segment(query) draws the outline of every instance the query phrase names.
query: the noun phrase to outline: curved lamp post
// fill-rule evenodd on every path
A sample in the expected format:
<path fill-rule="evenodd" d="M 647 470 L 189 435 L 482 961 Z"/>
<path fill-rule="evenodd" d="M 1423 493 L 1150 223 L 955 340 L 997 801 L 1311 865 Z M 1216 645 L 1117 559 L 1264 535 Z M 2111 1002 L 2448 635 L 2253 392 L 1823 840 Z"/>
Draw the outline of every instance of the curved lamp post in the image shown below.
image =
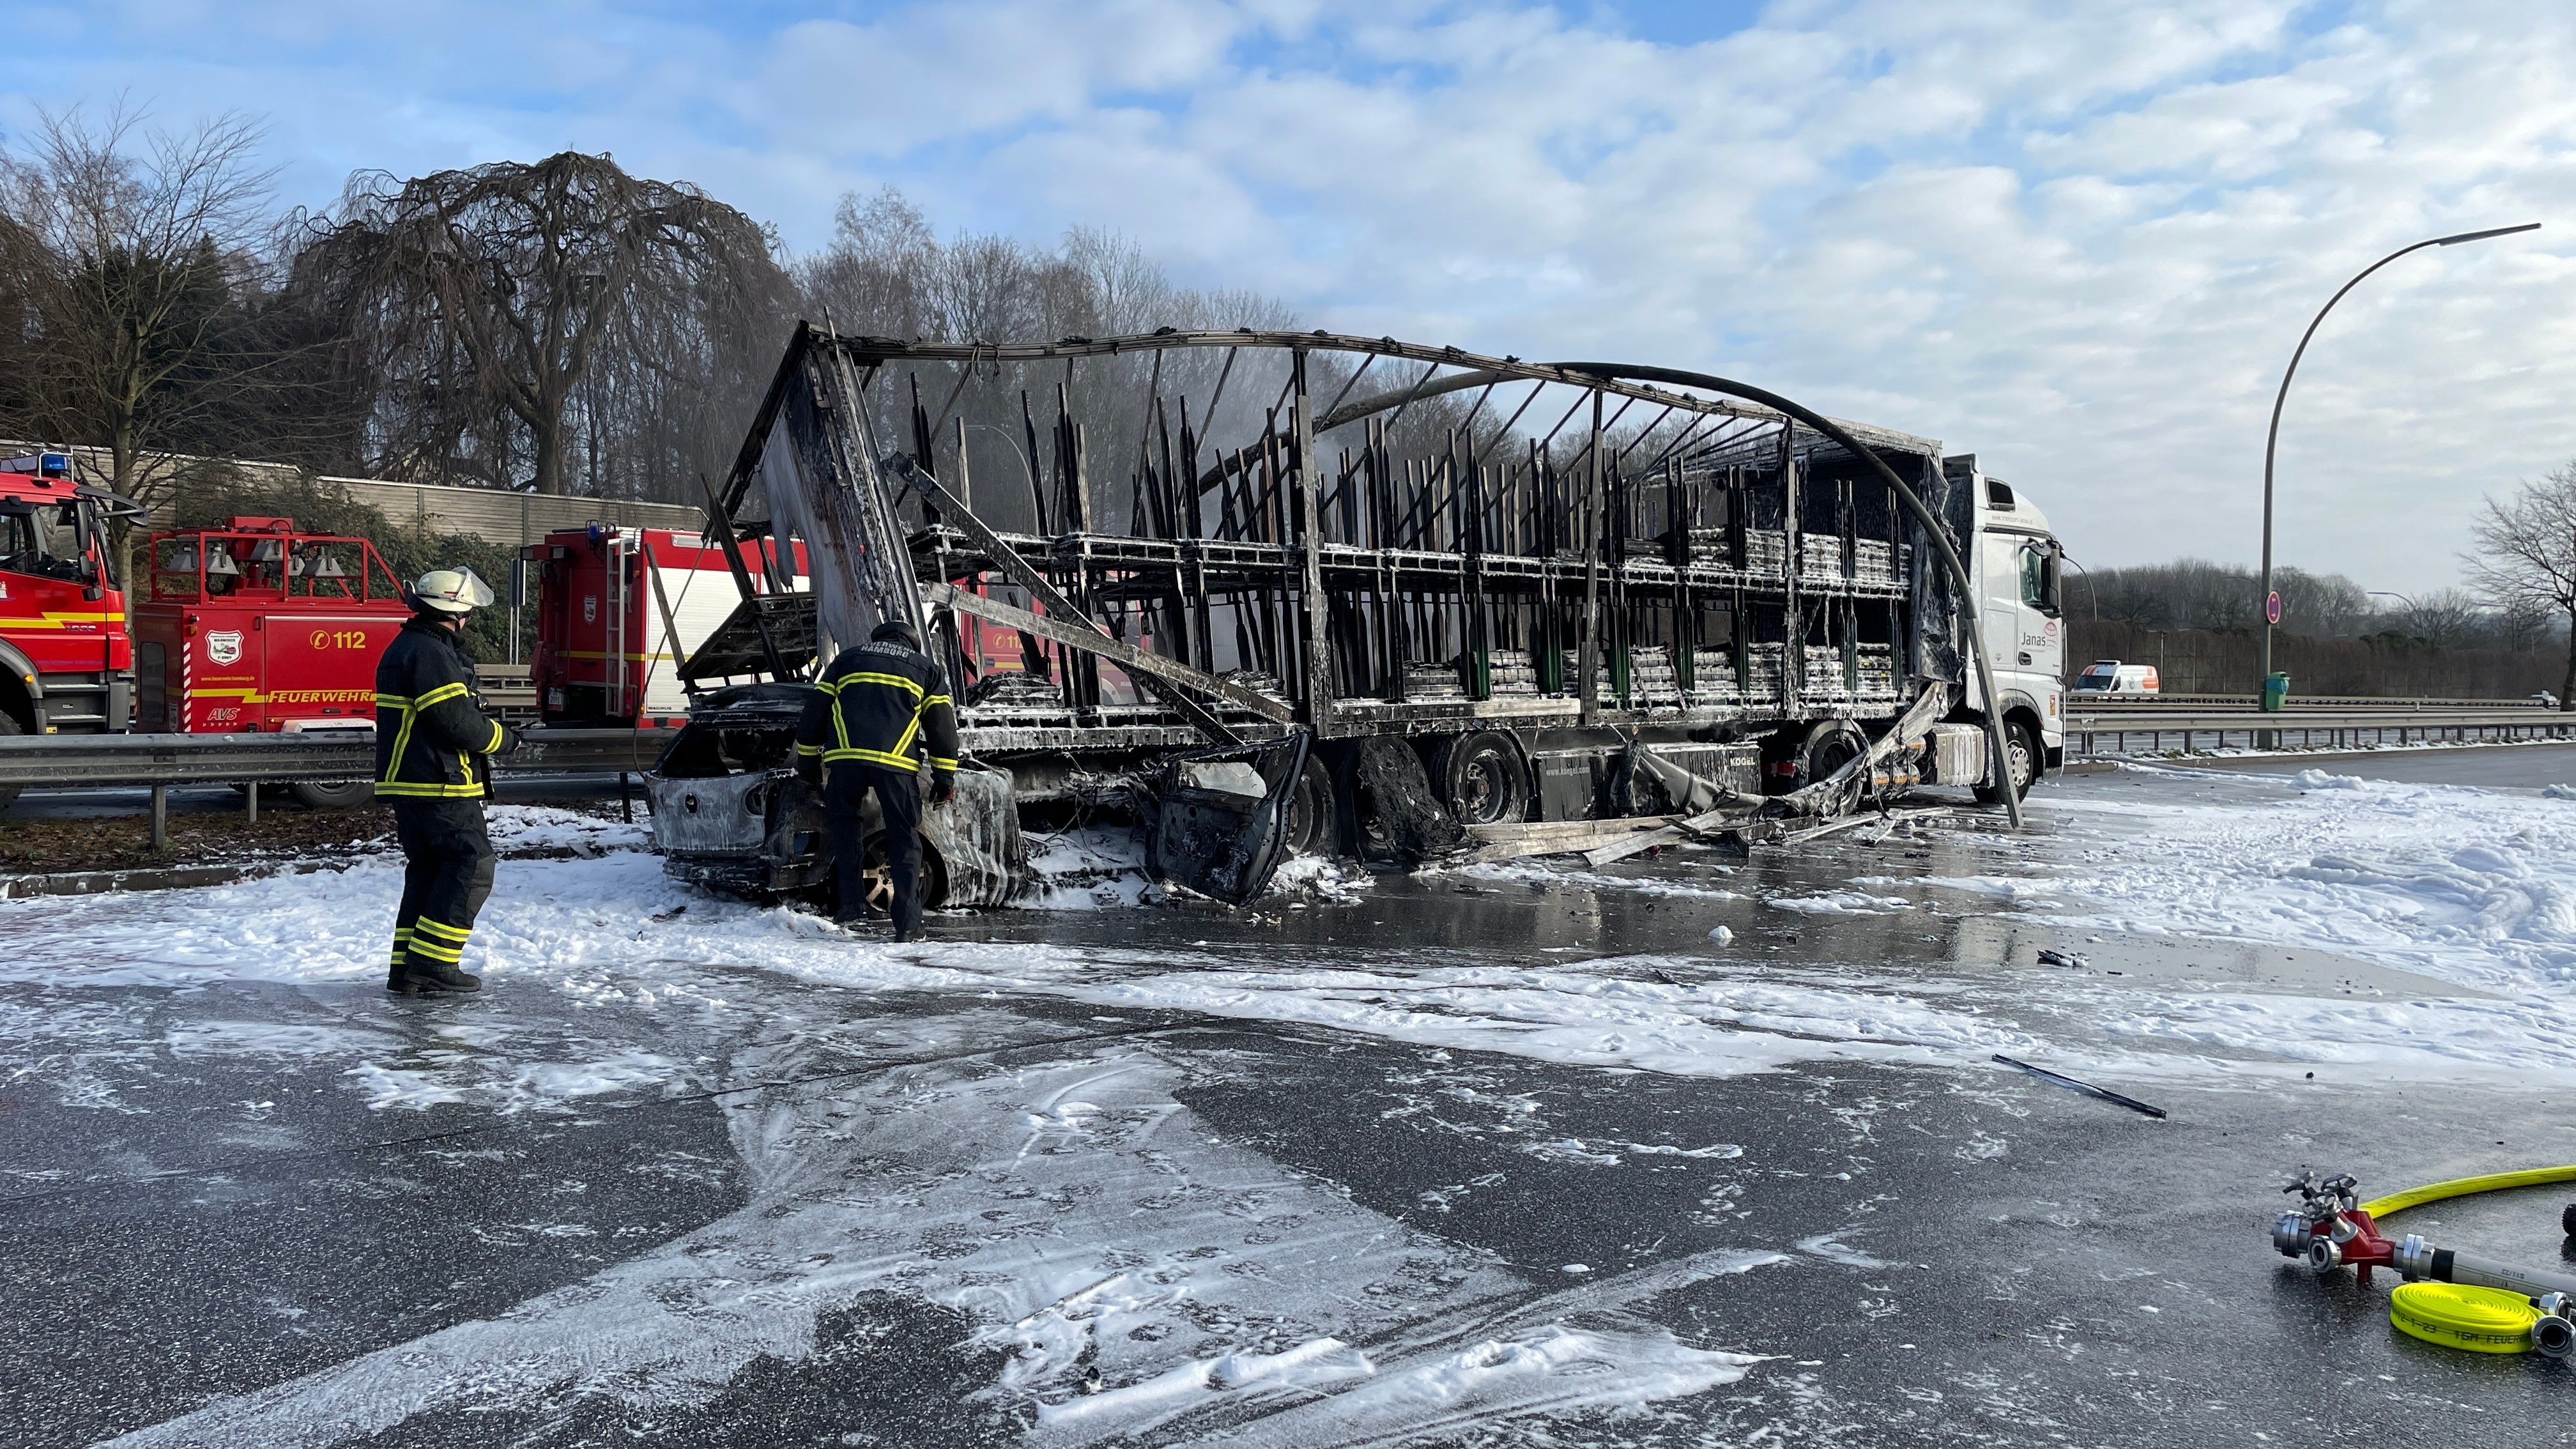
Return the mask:
<path fill-rule="evenodd" d="M 2285 371 L 2271 415 L 2264 464 L 2261 581 L 2259 606 L 2264 617 L 2258 687 L 2272 675 L 2274 622 L 2272 618 L 2274 465 L 2278 430 L 2288 388 L 2306 348 L 2320 324 L 2339 301 L 2365 278 L 2399 257 L 2429 247 L 2454 245 L 2539 229 L 2537 222 L 2426 239 L 2392 252 L 2358 273 L 2331 297 L 2307 328 Z"/>

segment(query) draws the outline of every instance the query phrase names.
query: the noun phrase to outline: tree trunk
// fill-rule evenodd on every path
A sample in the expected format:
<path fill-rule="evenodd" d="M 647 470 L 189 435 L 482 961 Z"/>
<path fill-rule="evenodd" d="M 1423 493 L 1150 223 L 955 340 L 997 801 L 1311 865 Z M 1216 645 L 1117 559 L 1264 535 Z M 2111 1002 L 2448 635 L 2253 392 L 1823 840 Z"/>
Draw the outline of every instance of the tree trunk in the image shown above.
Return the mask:
<path fill-rule="evenodd" d="M 558 496 L 565 492 L 561 416 L 559 411 L 546 422 L 532 428 L 535 451 L 533 489 L 539 495 Z M 2576 658 L 2571 658 L 2571 669 L 2576 669 Z"/>
<path fill-rule="evenodd" d="M 2570 625 L 2569 654 L 2558 702 L 2561 712 L 2576 711 L 2576 609 L 2570 609 Z"/>

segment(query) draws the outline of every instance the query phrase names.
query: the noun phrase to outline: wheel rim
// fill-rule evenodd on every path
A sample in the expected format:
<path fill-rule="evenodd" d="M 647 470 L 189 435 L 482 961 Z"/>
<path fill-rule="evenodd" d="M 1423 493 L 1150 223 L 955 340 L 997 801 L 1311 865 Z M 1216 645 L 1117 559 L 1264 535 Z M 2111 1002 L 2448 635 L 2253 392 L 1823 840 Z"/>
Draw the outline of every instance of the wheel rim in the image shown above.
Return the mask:
<path fill-rule="evenodd" d="M 891 915 L 893 907 L 894 893 L 890 865 L 887 860 L 883 835 L 871 837 L 863 853 L 862 877 L 866 884 L 865 903 L 867 909 Z M 943 902 L 946 894 L 944 868 L 925 839 L 916 872 L 916 889 L 925 908 Z"/>
<path fill-rule="evenodd" d="M 1461 821 L 1470 824 L 1494 824 L 1509 814 L 1509 801 L 1513 791 L 1510 764 L 1497 750 L 1487 747 L 1477 751 L 1468 758 L 1461 770 L 1453 809 Z"/>

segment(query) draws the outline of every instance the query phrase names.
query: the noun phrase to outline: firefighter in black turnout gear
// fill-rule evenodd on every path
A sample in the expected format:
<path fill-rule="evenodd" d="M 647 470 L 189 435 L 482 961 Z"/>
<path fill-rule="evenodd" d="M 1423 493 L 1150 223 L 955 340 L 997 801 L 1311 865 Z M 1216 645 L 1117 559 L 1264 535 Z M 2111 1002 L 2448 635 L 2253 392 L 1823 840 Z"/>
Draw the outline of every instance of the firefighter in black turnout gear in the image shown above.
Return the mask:
<path fill-rule="evenodd" d="M 897 942 L 914 940 L 919 934 L 923 909 L 919 887 L 923 763 L 931 769 L 930 802 L 943 803 L 953 797 L 960 742 L 944 670 L 922 651 L 919 632 L 903 622 L 889 621 L 874 628 L 869 643 L 843 651 L 825 671 L 799 722 L 796 751 L 799 768 L 810 779 L 821 778 L 838 888 L 836 919 L 845 924 L 863 919 L 867 896 L 860 809 L 871 792 L 879 804 Z"/>
<path fill-rule="evenodd" d="M 517 734 L 482 709 L 473 666 L 458 637 L 466 615 L 493 600 L 492 591 L 468 569 L 440 569 L 422 575 L 408 595 L 415 611 L 381 657 L 376 676 L 376 796 L 390 803 L 406 865 L 404 887 L 395 925 L 386 989 L 399 994 L 476 991 L 482 982 L 459 964 L 474 922 L 494 883 L 496 858 L 485 827 L 485 801 L 490 795 L 490 759 L 516 747 Z"/>

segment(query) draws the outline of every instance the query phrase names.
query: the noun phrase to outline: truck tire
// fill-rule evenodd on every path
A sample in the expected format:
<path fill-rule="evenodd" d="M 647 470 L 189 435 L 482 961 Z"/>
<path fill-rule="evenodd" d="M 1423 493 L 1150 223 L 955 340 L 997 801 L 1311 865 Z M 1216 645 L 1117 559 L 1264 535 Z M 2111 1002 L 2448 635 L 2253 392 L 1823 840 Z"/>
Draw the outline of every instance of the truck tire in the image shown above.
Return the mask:
<path fill-rule="evenodd" d="M 1793 783 L 1800 788 L 1823 780 L 1867 749 L 1867 741 L 1856 726 L 1847 721 L 1835 719 L 1818 722 L 1808 731 L 1796 757 L 1798 769 Z"/>
<path fill-rule="evenodd" d="M 330 782 L 297 782 L 287 787 L 288 796 L 307 809 L 339 809 L 364 804 L 372 799 L 373 781 L 359 780 Z"/>
<path fill-rule="evenodd" d="M 1304 764 L 1297 787 L 1290 795 L 1286 833 L 1288 850 L 1294 854 L 1330 853 L 1336 828 L 1336 804 L 1330 771 L 1310 753 Z"/>
<path fill-rule="evenodd" d="M 24 732 L 14 717 L 0 710 L 0 737 L 16 737 Z M 0 810 L 4 810 L 16 800 L 21 792 L 22 787 L 14 785 L 0 786 Z"/>
<path fill-rule="evenodd" d="M 2035 733 L 2028 725 L 2019 721 L 2007 721 L 2004 727 L 2006 759 L 2012 779 L 2011 786 L 2015 800 L 2025 798 L 2040 770 L 2040 745 Z M 1984 804 L 2002 804 L 2005 798 L 2002 787 L 1994 784 L 1980 784 L 1974 788 L 1975 797 Z"/>
<path fill-rule="evenodd" d="M 1433 779 L 1456 821 L 1465 826 L 1517 823 L 1528 817 L 1533 791 L 1530 773 L 1513 741 L 1499 732 L 1481 731 L 1455 737 L 1440 746 L 1433 764 Z"/>

